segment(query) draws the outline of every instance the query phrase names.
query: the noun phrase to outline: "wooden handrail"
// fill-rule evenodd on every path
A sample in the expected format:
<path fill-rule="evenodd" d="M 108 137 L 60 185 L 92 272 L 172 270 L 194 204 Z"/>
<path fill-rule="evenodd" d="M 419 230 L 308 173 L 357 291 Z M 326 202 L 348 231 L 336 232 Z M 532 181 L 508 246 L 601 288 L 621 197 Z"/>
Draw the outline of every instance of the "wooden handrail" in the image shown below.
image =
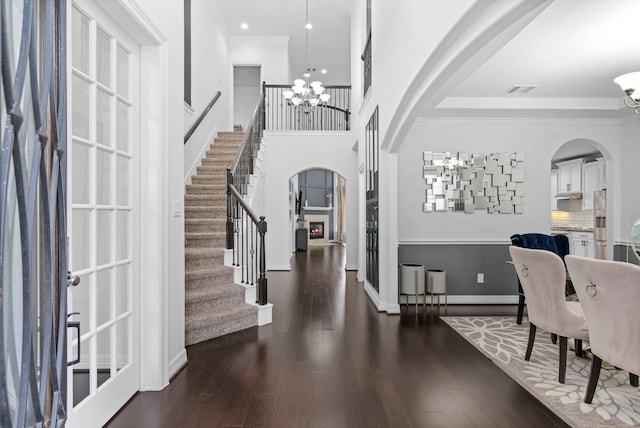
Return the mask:
<path fill-rule="evenodd" d="M 227 190 L 234 196 L 236 200 L 242 207 L 255 224 L 260 223 L 260 219 L 246 202 L 243 197 L 235 187 L 233 184 L 229 183 Z M 228 174 L 232 174 L 230 170 L 228 170 Z"/>
<path fill-rule="evenodd" d="M 232 164 L 231 169 L 232 174 L 235 173 L 236 169 L 244 151 L 245 146 L 248 142 L 250 136 L 258 114 L 262 114 L 263 103 L 264 95 L 262 94 L 254 110 L 250 124 L 245 132 L 244 136 L 241 143 L 235 158 L 234 159 Z"/>
<path fill-rule="evenodd" d="M 371 32 L 369 32 L 367 38 L 363 52 L 361 55 L 361 60 L 364 61 L 367 55 L 367 51 L 368 51 L 371 40 Z"/>
<path fill-rule="evenodd" d="M 215 95 L 212 100 L 205 109 L 187 133 L 184 138 L 184 144 L 186 144 L 188 140 L 192 135 L 204 119 L 213 106 L 221 96 L 221 91 L 218 91 Z"/>

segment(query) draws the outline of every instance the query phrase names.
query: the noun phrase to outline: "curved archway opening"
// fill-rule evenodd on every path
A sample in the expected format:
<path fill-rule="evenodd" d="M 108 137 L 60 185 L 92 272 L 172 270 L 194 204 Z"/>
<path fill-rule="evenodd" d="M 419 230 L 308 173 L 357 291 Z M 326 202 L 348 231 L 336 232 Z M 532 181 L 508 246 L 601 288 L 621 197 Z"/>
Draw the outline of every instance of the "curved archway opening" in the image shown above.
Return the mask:
<path fill-rule="evenodd" d="M 553 232 L 565 234 L 570 238 L 570 253 L 587 257 L 603 259 L 607 258 L 607 224 L 606 166 L 607 156 L 602 150 L 602 146 L 596 142 L 588 139 L 575 139 L 566 142 L 558 148 L 551 160 L 551 227 Z"/>
<path fill-rule="evenodd" d="M 344 177 L 332 170 L 319 167 L 302 170 L 292 176 L 289 181 L 291 224 L 293 231 L 293 238 L 292 247 L 293 251 L 304 251 L 310 246 L 318 246 L 338 244 L 346 244 L 347 222 L 347 201 L 346 197 L 347 181 Z"/>

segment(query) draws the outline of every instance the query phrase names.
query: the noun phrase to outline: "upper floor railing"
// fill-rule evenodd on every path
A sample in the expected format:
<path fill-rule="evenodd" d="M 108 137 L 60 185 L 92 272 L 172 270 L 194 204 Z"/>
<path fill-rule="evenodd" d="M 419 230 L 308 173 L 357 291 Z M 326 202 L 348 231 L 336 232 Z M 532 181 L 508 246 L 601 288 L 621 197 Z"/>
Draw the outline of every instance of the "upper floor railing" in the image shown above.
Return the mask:
<path fill-rule="evenodd" d="M 239 150 L 231 167 L 227 172 L 227 218 L 226 237 L 227 249 L 233 250 L 233 264 L 242 268 L 242 283 L 257 286 L 257 303 L 263 305 L 267 303 L 267 288 L 265 242 L 265 236 L 267 229 L 267 224 L 264 217 L 259 217 L 251 208 L 244 198 L 248 193 L 248 188 L 254 169 L 256 157 L 261 144 L 263 127 L 263 101 L 262 96 L 258 102 L 252 118 L 245 133 Z"/>
<path fill-rule="evenodd" d="M 265 130 L 276 131 L 303 130 L 326 131 L 345 131 L 350 129 L 350 97 L 351 87 L 347 85 L 341 85 L 325 86 L 325 92 L 331 96 L 327 105 L 319 106 L 308 112 L 288 104 L 283 94 L 285 90 L 290 90 L 292 86 L 286 85 L 263 84 L 263 121 Z"/>

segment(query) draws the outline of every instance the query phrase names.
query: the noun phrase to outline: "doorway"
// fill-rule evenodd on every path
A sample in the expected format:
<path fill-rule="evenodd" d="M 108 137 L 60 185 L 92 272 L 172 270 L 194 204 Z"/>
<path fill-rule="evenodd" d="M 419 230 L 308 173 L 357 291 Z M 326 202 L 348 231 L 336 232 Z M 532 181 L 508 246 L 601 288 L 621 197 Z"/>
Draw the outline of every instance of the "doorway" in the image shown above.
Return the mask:
<path fill-rule="evenodd" d="M 313 168 L 302 171 L 291 177 L 289 184 L 291 221 L 293 232 L 292 252 L 298 250 L 306 249 L 306 246 L 314 246 L 332 244 L 345 244 L 347 235 L 346 200 L 346 191 L 347 183 L 346 179 L 334 171 L 321 168 Z M 300 246 L 300 238 L 307 244 Z M 301 238 L 301 233 L 307 237 Z M 301 232 L 303 228 L 305 232 Z"/>
<path fill-rule="evenodd" d="M 247 66 L 233 65 L 233 91 L 234 109 L 233 124 L 242 126 L 242 130 L 246 130 L 248 125 L 251 120 L 261 94 L 261 66 Z"/>
<path fill-rule="evenodd" d="M 78 285 L 69 289 L 69 311 L 80 324 L 79 335 L 69 338 L 69 355 L 78 356 L 79 361 L 69 368 L 68 426 L 88 426 L 105 423 L 140 388 L 139 333 L 139 263 L 140 133 L 139 118 L 140 46 L 133 40 L 93 1 L 77 0 L 70 9 L 71 34 L 77 35 L 71 40 L 70 71 L 70 89 L 71 109 L 68 182 L 69 258 L 70 270 L 81 279 Z"/>

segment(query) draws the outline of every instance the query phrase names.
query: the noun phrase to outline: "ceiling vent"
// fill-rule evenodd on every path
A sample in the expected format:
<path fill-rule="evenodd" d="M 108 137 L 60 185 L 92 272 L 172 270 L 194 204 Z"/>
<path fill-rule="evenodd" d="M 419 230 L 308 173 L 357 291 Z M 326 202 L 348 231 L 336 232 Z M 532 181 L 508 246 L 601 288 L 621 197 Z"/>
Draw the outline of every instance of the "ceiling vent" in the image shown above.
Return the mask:
<path fill-rule="evenodd" d="M 538 87 L 538 85 L 514 85 L 507 90 L 507 93 L 512 94 L 520 94 L 527 93 Z"/>

